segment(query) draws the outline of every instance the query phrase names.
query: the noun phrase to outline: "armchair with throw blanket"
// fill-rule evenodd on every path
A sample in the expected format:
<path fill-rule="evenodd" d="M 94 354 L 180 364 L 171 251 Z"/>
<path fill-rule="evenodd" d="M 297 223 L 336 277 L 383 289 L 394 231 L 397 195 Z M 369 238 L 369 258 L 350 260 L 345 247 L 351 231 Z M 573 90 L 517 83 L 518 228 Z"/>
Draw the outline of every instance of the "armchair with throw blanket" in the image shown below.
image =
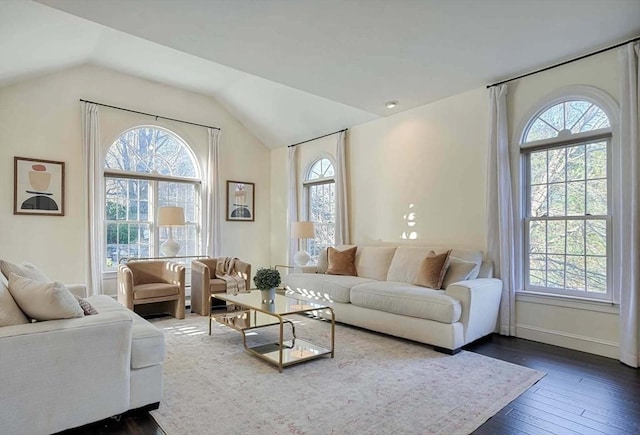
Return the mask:
<path fill-rule="evenodd" d="M 236 258 L 228 257 L 219 257 L 217 258 L 212 258 L 193 260 L 191 274 L 191 312 L 197 313 L 201 315 L 209 315 L 211 310 L 210 301 L 210 295 L 214 293 L 234 293 L 246 291 L 250 288 L 251 269 L 251 265 Z"/>

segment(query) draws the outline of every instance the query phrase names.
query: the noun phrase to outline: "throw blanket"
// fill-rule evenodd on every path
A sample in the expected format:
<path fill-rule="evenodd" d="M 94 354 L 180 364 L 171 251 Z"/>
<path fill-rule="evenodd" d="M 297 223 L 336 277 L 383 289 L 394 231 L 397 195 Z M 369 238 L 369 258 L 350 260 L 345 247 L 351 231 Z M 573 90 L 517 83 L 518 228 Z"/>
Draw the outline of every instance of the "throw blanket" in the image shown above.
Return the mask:
<path fill-rule="evenodd" d="M 235 263 L 238 258 L 228 257 L 221 257 L 217 259 L 215 277 L 226 281 L 226 292 L 234 294 L 247 291 L 246 287 L 246 283 L 243 277 L 237 274 L 235 270 Z"/>

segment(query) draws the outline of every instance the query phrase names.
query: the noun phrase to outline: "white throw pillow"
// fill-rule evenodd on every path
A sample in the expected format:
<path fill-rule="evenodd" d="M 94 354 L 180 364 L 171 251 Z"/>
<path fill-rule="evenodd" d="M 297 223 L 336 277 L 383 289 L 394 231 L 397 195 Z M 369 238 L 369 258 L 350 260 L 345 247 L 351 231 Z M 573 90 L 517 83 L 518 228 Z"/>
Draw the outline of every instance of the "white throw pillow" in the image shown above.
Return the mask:
<path fill-rule="evenodd" d="M 30 318 L 40 321 L 73 318 L 84 316 L 83 310 L 73 295 L 62 283 L 56 282 L 49 283 L 36 281 L 31 279 L 18 276 L 14 273 L 10 273 L 9 282 L 9 290 L 15 301 L 23 312 Z"/>
<path fill-rule="evenodd" d="M 7 288 L 3 283 L 0 283 L 0 327 L 29 323 L 30 322 L 18 306 Z"/>
<path fill-rule="evenodd" d="M 0 270 L 8 281 L 10 273 L 15 273 L 16 275 L 36 281 L 45 282 L 49 282 L 51 281 L 41 270 L 31 263 L 25 262 L 24 261 L 22 265 L 18 265 L 5 260 L 0 260 Z"/>
<path fill-rule="evenodd" d="M 479 267 L 476 263 L 463 261 L 461 260 L 452 258 L 446 273 L 441 287 L 445 289 L 451 284 L 457 282 L 476 278 L 478 273 Z"/>

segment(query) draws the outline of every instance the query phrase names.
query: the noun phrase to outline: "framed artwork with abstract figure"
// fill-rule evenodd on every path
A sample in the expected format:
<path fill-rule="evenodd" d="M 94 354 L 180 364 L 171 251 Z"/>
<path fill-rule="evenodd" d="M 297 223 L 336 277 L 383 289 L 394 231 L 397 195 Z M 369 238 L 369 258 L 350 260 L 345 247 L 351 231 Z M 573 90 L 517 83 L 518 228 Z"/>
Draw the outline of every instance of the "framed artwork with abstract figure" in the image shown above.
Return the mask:
<path fill-rule="evenodd" d="M 64 216 L 64 162 L 53 161 L 20 157 L 14 157 L 14 215 L 39 215 Z"/>
<path fill-rule="evenodd" d="M 255 187 L 254 183 L 235 181 L 227 181 L 227 221 L 255 221 L 255 213 L 254 209 L 255 205 Z"/>

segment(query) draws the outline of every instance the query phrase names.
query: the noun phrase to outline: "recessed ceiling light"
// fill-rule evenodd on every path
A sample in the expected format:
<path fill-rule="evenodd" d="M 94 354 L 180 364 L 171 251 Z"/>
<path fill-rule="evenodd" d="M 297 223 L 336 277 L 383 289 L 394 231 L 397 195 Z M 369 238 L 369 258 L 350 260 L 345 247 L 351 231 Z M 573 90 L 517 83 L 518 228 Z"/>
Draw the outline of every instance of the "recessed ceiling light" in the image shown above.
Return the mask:
<path fill-rule="evenodd" d="M 385 104 L 385 107 L 389 109 L 395 108 L 398 104 L 398 101 L 390 101 Z"/>

